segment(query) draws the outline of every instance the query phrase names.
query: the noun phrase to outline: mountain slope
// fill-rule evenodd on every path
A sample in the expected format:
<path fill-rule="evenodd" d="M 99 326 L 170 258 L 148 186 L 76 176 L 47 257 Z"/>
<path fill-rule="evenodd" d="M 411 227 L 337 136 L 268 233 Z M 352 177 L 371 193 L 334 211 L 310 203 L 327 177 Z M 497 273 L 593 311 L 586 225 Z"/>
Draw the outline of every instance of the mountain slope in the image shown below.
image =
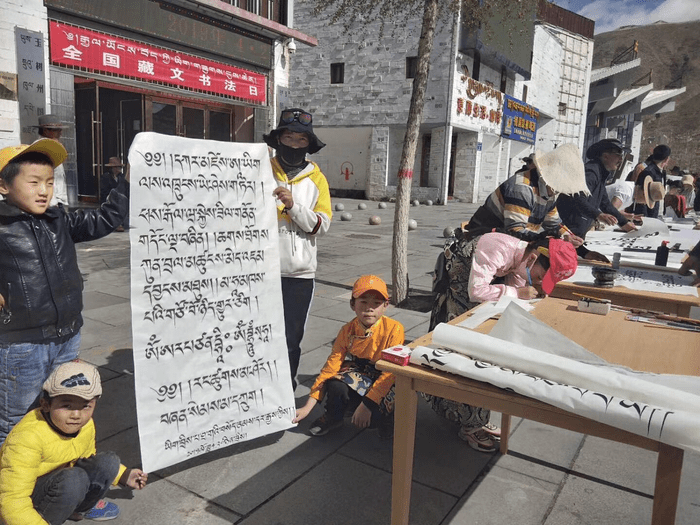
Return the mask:
<path fill-rule="evenodd" d="M 641 65 L 638 69 L 640 78 L 652 71 L 652 80 L 655 90 L 685 86 L 686 92 L 675 98 L 676 106 L 674 112 L 644 118 L 641 156 L 647 155 L 656 144 L 667 143 L 673 150 L 670 166 L 676 165 L 694 172 L 700 170 L 700 51 L 700 21 L 671 24 L 661 22 L 646 26 L 630 26 L 595 36 L 593 69 L 608 66 L 614 57 L 638 41 L 638 56 L 641 60 Z"/>

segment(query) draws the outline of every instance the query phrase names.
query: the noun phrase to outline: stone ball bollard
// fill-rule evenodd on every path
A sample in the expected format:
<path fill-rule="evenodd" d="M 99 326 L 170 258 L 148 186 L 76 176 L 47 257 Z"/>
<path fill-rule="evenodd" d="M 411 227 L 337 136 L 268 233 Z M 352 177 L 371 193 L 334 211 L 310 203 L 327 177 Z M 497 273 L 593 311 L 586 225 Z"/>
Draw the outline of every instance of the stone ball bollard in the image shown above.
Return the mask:
<path fill-rule="evenodd" d="M 381 209 L 386 209 L 387 207 L 387 203 L 385 202 L 379 202 L 378 204 L 378 208 Z"/>
<path fill-rule="evenodd" d="M 426 200 L 425 205 L 427 206 L 431 206 L 433 205 L 433 201 L 431 200 Z"/>
<path fill-rule="evenodd" d="M 367 208 L 367 207 L 366 203 L 359 203 L 358 206 L 358 210 L 366 210 Z"/>
<path fill-rule="evenodd" d="M 344 204 L 340 203 L 339 203 L 335 205 L 335 211 L 343 211 L 345 209 Z"/>
<path fill-rule="evenodd" d="M 416 199 L 417 200 L 413 200 L 412 203 L 413 206 L 418 206 L 420 205 L 420 201 Z"/>
<path fill-rule="evenodd" d="M 340 215 L 341 221 L 350 221 L 352 220 L 352 216 L 350 213 L 346 212 L 345 212 Z"/>
<path fill-rule="evenodd" d="M 445 238 L 449 238 L 453 236 L 454 234 L 454 228 L 448 227 L 446 227 L 443 231 L 443 237 Z"/>
<path fill-rule="evenodd" d="M 369 218 L 369 224 L 372 225 L 380 225 L 381 223 L 381 218 L 378 216 L 374 215 Z"/>
<path fill-rule="evenodd" d="M 410 219 L 408 222 L 408 229 L 409 231 L 416 230 L 418 226 L 417 221 L 413 219 Z"/>

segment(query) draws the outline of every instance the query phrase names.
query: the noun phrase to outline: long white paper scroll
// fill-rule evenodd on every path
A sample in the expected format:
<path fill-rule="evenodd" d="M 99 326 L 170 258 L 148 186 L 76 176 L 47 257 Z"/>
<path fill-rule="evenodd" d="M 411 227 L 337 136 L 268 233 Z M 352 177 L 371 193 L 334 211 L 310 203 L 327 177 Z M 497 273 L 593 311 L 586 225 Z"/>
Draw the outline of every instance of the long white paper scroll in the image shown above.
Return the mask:
<path fill-rule="evenodd" d="M 698 298 L 698 287 L 692 285 L 693 276 L 682 276 L 672 271 L 664 272 L 641 268 L 629 267 L 620 267 L 616 278 L 614 282 L 615 286 L 620 286 L 635 290 L 693 296 Z M 574 274 L 569 281 L 575 283 L 593 286 L 595 281 L 592 271 L 593 267 L 589 265 L 579 264 Z M 590 293 L 595 296 L 595 289 Z"/>
<path fill-rule="evenodd" d="M 138 133 L 129 152 L 131 179 L 131 273 L 132 321 L 137 411 L 143 469 L 150 472 L 229 445 L 291 427 L 295 409 L 284 332 L 279 263 L 276 209 L 272 192 L 275 187 L 266 146 L 180 138 L 152 133 Z"/>
<path fill-rule="evenodd" d="M 598 366 L 579 362 L 454 326 L 440 324 L 433 333 L 433 344 L 442 348 L 417 347 L 412 353 L 411 362 L 435 368 L 493 384 L 606 424 L 689 450 L 700 451 L 700 396 Z"/>

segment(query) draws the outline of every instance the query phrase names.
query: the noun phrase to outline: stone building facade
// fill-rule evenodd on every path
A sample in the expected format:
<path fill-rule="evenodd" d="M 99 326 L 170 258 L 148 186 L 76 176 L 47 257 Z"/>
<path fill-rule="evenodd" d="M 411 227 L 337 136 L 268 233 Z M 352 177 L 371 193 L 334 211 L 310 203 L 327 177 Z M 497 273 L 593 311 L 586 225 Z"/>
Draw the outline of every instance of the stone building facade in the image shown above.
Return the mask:
<path fill-rule="evenodd" d="M 493 41 L 465 30 L 458 16 L 441 20 L 436 33 L 413 177 L 412 198 L 444 203 L 453 198 L 478 203 L 522 165 L 519 158 L 536 150 L 549 151 L 564 141 L 582 145 L 592 51 L 593 22 L 543 1 L 531 21 L 522 28 L 518 42 L 498 30 Z M 331 24 L 329 14 L 312 15 L 309 4 L 298 4 L 295 14 L 295 26 L 318 38 L 318 47 L 301 49 L 292 59 L 289 91 L 279 98 L 281 105 L 306 107 L 314 113 L 314 125 L 328 146 L 314 157 L 328 178 L 333 194 L 380 199 L 393 198 L 412 89 L 411 67 L 416 58 L 421 19 L 402 20 L 400 27 L 389 27 L 380 39 L 378 22 L 363 30 L 344 32 L 341 24 Z M 502 133 L 503 104 L 507 94 L 539 116 L 532 143 L 522 142 Z"/>

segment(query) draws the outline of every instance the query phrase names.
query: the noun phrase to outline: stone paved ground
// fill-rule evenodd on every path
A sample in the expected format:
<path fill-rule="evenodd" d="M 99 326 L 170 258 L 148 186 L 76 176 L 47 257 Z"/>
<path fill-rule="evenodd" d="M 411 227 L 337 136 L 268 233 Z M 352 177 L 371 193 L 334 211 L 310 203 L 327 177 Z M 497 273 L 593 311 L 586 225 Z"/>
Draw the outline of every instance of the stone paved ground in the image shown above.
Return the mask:
<path fill-rule="evenodd" d="M 414 525 L 478 524 L 559 525 L 645 524 L 650 522 L 656 454 L 524 420 L 514 420 L 508 456 L 480 454 L 459 441 L 455 429 L 432 413 L 424 403 L 419 403 L 411 519 Z M 121 523 L 160 525 L 181 524 L 304 525 L 313 523 L 383 525 L 390 522 L 391 442 L 380 440 L 374 430 L 357 431 L 349 425 L 320 439 L 309 436 L 306 431 L 316 412 L 297 428 L 220 450 L 150 475 L 148 487 L 137 493 L 116 489 L 108 494 L 122 508 Z M 115 449 L 127 465 L 138 465 L 140 461 L 134 397 L 130 310 L 128 235 L 116 232 L 103 240 L 79 245 L 80 266 L 86 280 L 82 357 L 101 368 L 105 391 L 97 409 L 98 449 Z M 354 218 L 344 223 L 336 212 L 329 234 L 319 240 L 319 267 L 315 296 L 304 341 L 297 404 L 303 403 L 310 384 L 326 358 L 339 328 L 353 316 L 348 304 L 352 283 L 362 273 L 376 273 L 391 282 L 391 245 L 394 204 L 381 211 L 376 202 L 366 202 L 367 210 L 358 210 L 358 200 L 336 199 Z M 390 307 L 388 314 L 404 323 L 409 341 L 425 333 L 428 326 L 427 300 L 435 258 L 443 243 L 442 231 L 471 217 L 476 205 L 452 202 L 445 206 L 411 207 L 411 217 L 418 221 L 418 229 L 409 233 L 409 270 L 411 297 L 406 308 Z M 697 525 L 700 521 L 700 456 L 686 453 L 677 525 Z M 380 215 L 383 224 L 369 227 L 369 216 Z"/>

